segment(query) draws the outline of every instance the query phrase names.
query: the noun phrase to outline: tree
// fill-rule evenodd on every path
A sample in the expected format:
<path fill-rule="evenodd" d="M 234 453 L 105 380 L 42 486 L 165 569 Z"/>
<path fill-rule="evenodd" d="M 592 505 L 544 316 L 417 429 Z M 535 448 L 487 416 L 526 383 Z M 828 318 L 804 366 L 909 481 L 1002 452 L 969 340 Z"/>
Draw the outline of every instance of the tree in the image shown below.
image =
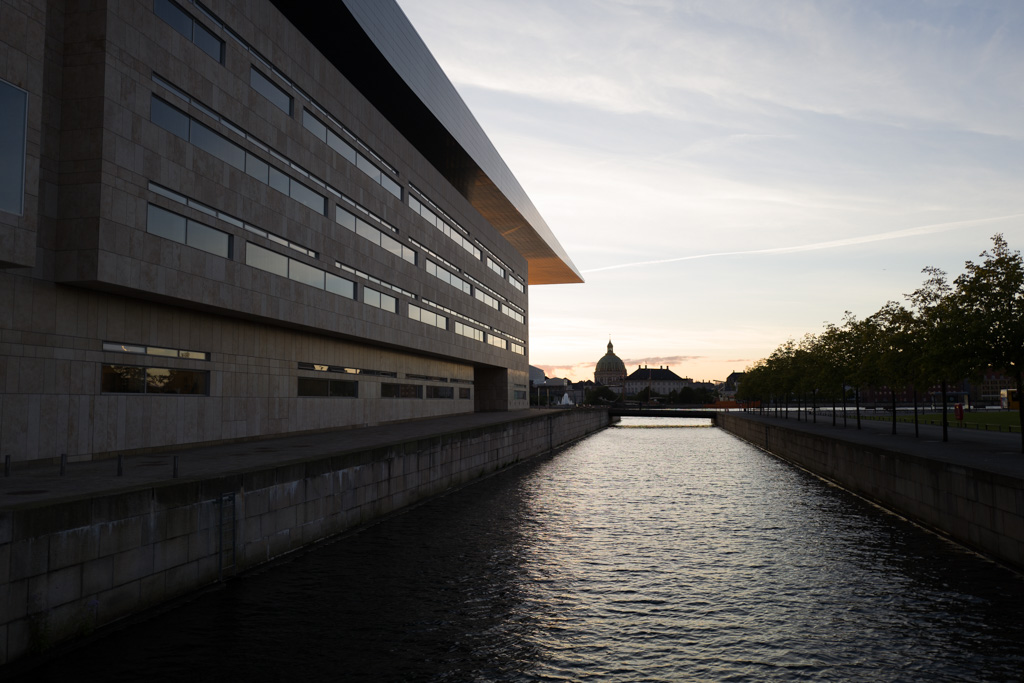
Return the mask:
<path fill-rule="evenodd" d="M 964 350 L 975 369 L 991 365 L 1013 376 L 1016 384 L 1021 422 L 1024 425 L 1024 391 L 1024 262 L 1019 251 L 1011 251 L 1001 233 L 992 237 L 993 247 L 981 253 L 982 263 L 965 262 L 965 273 L 955 280 L 956 289 L 954 300 L 964 319 Z M 1024 454 L 1024 428 L 1022 428 L 1021 450 Z"/>
<path fill-rule="evenodd" d="M 954 291 L 947 281 L 945 272 L 938 268 L 928 267 L 922 271 L 928 275 L 923 286 L 906 296 L 912 305 L 916 320 L 915 331 L 921 338 L 920 371 L 925 381 L 940 381 L 942 389 L 942 411 L 943 441 L 948 441 L 948 383 L 969 376 L 978 366 L 976 355 L 973 351 L 974 344 L 968 342 L 965 311 L 954 296 Z"/>
<path fill-rule="evenodd" d="M 613 403 L 621 398 L 613 390 L 606 386 L 600 385 L 587 391 L 585 395 L 584 403 L 588 405 L 597 405 Z"/>

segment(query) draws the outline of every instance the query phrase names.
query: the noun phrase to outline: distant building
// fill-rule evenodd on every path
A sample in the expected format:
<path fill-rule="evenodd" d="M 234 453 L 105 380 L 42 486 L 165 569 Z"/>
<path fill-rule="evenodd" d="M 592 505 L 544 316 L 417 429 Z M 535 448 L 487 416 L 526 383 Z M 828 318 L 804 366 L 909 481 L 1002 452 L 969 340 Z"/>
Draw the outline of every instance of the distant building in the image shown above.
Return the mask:
<path fill-rule="evenodd" d="M 626 395 L 634 395 L 646 389 L 650 389 L 654 393 L 665 396 L 674 391 L 678 392 L 687 387 L 692 387 L 694 382 L 689 378 L 681 378 L 667 367 L 649 368 L 647 366 L 639 367 L 625 379 Z"/>
<path fill-rule="evenodd" d="M 624 384 L 626 377 L 626 369 L 622 360 L 613 352 L 613 343 L 609 340 L 607 347 L 607 353 L 596 363 L 594 380 L 598 384 L 607 386 L 617 393 L 622 393 Z"/>
<path fill-rule="evenodd" d="M 731 400 L 735 398 L 736 394 L 745 375 L 743 372 L 732 372 L 722 384 L 719 388 L 719 392 L 720 398 L 727 400 Z"/>

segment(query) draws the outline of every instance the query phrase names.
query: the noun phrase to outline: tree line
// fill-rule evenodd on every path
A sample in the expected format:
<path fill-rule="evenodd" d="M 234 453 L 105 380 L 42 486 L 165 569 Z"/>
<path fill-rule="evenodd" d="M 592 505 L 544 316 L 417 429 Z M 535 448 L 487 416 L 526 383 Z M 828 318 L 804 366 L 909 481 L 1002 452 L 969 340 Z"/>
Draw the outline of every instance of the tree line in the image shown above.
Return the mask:
<path fill-rule="evenodd" d="M 943 440 L 948 440 L 947 390 L 954 382 L 978 376 L 989 368 L 1004 372 L 1015 380 L 1018 399 L 1024 398 L 1024 262 L 1019 251 L 1010 249 L 1002 233 L 992 236 L 993 247 L 981 253 L 979 262 L 966 261 L 964 273 L 950 282 L 943 270 L 932 267 L 924 268 L 925 282 L 913 292 L 904 296 L 905 303 L 890 301 L 862 320 L 847 310 L 840 324 L 828 323 L 820 334 L 808 334 L 799 340 L 789 339 L 767 357 L 748 367 L 736 397 L 748 401 L 761 401 L 761 405 L 820 404 L 847 400 L 847 390 L 851 388 L 859 425 L 860 390 L 889 388 L 893 407 L 893 434 L 896 429 L 896 391 L 913 391 L 916 434 L 918 389 L 939 385 L 943 395 Z M 1020 420 L 1024 426 L 1024 401 L 1018 400 Z M 1024 428 L 1020 448 L 1024 454 Z"/>

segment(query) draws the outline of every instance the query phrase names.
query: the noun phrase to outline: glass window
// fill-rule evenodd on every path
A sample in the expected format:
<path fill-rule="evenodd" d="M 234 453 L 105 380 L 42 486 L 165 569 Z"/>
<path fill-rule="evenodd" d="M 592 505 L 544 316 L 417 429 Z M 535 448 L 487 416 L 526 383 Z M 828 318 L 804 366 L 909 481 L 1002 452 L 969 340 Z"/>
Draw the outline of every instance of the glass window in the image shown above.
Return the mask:
<path fill-rule="evenodd" d="M 429 399 L 454 399 L 454 387 L 434 386 L 426 386 L 426 397 Z"/>
<path fill-rule="evenodd" d="M 299 261 L 293 259 L 289 259 L 289 278 L 298 282 L 322 289 L 324 289 L 324 280 L 325 272 L 319 269 Z"/>
<path fill-rule="evenodd" d="M 290 178 L 286 175 L 273 167 L 268 167 L 269 171 L 269 183 L 272 188 L 286 195 L 290 195 Z"/>
<path fill-rule="evenodd" d="M 193 38 L 192 32 L 193 24 L 192 18 L 174 3 L 169 0 L 155 0 L 154 5 L 154 12 L 174 29 L 190 40 Z"/>
<path fill-rule="evenodd" d="M 262 95 L 291 117 L 292 111 L 292 98 L 278 86 L 254 67 L 251 67 L 250 76 L 250 83 L 253 88 Z"/>
<path fill-rule="evenodd" d="M 381 185 L 390 193 L 400 200 L 401 200 L 401 186 L 396 182 L 382 173 L 381 176 Z"/>
<path fill-rule="evenodd" d="M 381 295 L 379 292 L 363 287 L 363 303 L 379 308 L 381 307 Z"/>
<path fill-rule="evenodd" d="M 300 183 L 293 180 L 290 185 L 290 196 L 323 216 L 326 212 L 326 198 Z"/>
<path fill-rule="evenodd" d="M 348 280 L 326 272 L 326 290 L 335 294 L 351 299 L 355 299 L 355 292 L 356 286 L 354 282 Z"/>
<path fill-rule="evenodd" d="M 27 92 L 0 79 L 0 211 L 21 215 L 24 209 L 23 204 L 25 176 L 27 129 Z"/>
<path fill-rule="evenodd" d="M 380 170 L 362 155 L 357 155 L 356 166 L 366 174 L 375 180 L 379 182 L 380 176 Z"/>
<path fill-rule="evenodd" d="M 263 248 L 251 243 L 246 243 L 246 264 L 255 268 L 276 274 L 284 277 L 288 277 L 288 258 L 283 255 L 277 253 Z"/>
<path fill-rule="evenodd" d="M 138 345 L 115 343 L 117 342 L 103 342 L 102 347 L 104 351 L 145 354 L 146 352 L 146 347 Z"/>
<path fill-rule="evenodd" d="M 459 388 L 459 399 L 471 399 L 471 390 L 468 388 Z"/>
<path fill-rule="evenodd" d="M 357 154 L 352 146 L 347 143 L 332 131 L 328 128 L 327 133 L 327 142 L 330 147 L 351 163 L 356 164 Z"/>
<path fill-rule="evenodd" d="M 335 397 L 358 398 L 358 382 L 349 380 L 330 380 L 330 396 Z"/>
<path fill-rule="evenodd" d="M 158 98 L 153 96 L 151 100 L 151 121 L 162 128 L 186 140 L 189 140 L 189 128 L 190 120 L 187 115 Z"/>
<path fill-rule="evenodd" d="M 397 313 L 398 303 L 396 298 L 382 293 L 380 296 L 380 308 L 393 313 Z"/>
<path fill-rule="evenodd" d="M 337 207 L 336 214 L 336 222 L 337 222 L 350 230 L 355 231 L 356 229 L 356 218 L 354 215 L 340 207 Z"/>
<path fill-rule="evenodd" d="M 298 377 L 298 390 L 297 395 L 300 397 L 327 397 L 329 394 L 329 382 L 325 379 Z"/>
<path fill-rule="evenodd" d="M 323 141 L 327 141 L 327 129 L 325 125 L 317 119 L 307 110 L 303 109 L 303 125 L 308 130 Z"/>
<path fill-rule="evenodd" d="M 145 393 L 144 368 L 128 366 L 104 365 L 101 371 L 101 393 Z"/>
<path fill-rule="evenodd" d="M 246 153 L 242 148 L 200 123 L 192 121 L 190 141 L 198 147 L 241 170 L 245 170 L 246 164 Z"/>
<path fill-rule="evenodd" d="M 204 371 L 185 370 L 162 368 L 146 368 L 146 393 L 180 394 L 187 395 L 208 395 L 208 373 Z"/>
<path fill-rule="evenodd" d="M 230 236 L 226 233 L 189 219 L 186 244 L 224 258 L 230 258 Z"/>
<path fill-rule="evenodd" d="M 187 221 L 184 217 L 153 205 L 148 205 L 147 232 L 168 239 L 184 244 L 186 240 L 186 227 Z"/>
<path fill-rule="evenodd" d="M 269 184 L 269 166 L 267 163 L 250 153 L 246 153 L 245 168 L 246 173 L 264 183 Z"/>
<path fill-rule="evenodd" d="M 391 383 L 381 383 L 381 398 L 422 398 L 422 393 L 423 387 L 419 385 Z"/>
<path fill-rule="evenodd" d="M 380 245 L 380 232 L 364 221 L 357 218 L 356 221 L 356 231 L 358 235 L 376 244 Z"/>
<path fill-rule="evenodd" d="M 197 22 L 194 25 L 194 31 L 193 40 L 196 45 L 210 56 L 219 62 L 223 62 L 223 42 L 203 26 Z"/>

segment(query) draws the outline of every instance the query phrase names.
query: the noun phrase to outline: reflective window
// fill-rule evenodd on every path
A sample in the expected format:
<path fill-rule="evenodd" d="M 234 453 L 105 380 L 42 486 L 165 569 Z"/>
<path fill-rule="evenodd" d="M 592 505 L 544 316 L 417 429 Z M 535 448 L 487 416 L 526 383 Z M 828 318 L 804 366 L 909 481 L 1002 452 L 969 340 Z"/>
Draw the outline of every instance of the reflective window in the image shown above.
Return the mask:
<path fill-rule="evenodd" d="M 327 144 L 340 155 L 351 163 L 356 164 L 357 153 L 354 148 L 332 131 L 328 129 L 327 134 Z"/>
<path fill-rule="evenodd" d="M 227 233 L 150 204 L 148 208 L 147 223 L 147 232 L 225 258 L 230 258 L 231 252 L 231 236 Z"/>
<path fill-rule="evenodd" d="M 189 130 L 190 118 L 184 113 L 154 96 L 151 100 L 151 121 L 162 128 L 174 134 L 187 140 L 189 139 Z"/>
<path fill-rule="evenodd" d="M 211 57 L 219 62 L 223 62 L 223 42 L 203 26 L 196 21 L 194 28 L 193 42 Z"/>
<path fill-rule="evenodd" d="M 365 304 L 388 311 L 393 313 L 397 313 L 397 299 L 389 295 L 381 293 L 365 287 L 363 289 L 363 300 Z"/>
<path fill-rule="evenodd" d="M 266 184 L 270 184 L 269 175 L 270 166 L 266 162 L 252 154 L 247 152 L 245 162 L 245 172 L 249 175 Z"/>
<path fill-rule="evenodd" d="M 167 0 L 154 0 L 154 10 L 155 14 L 188 39 L 192 41 L 206 53 L 217 61 L 223 63 L 223 42 L 174 2 Z"/>
<path fill-rule="evenodd" d="M 104 365 L 101 371 L 101 393 L 144 393 L 145 387 L 144 368 L 128 366 Z"/>
<path fill-rule="evenodd" d="M 303 109 L 303 126 L 321 140 L 325 142 L 327 141 L 327 127 L 307 110 Z"/>
<path fill-rule="evenodd" d="M 115 342 L 103 342 L 102 347 L 103 351 L 126 353 L 156 355 L 168 357 L 176 357 L 197 360 L 208 360 L 209 354 L 205 352 L 130 344 Z"/>
<path fill-rule="evenodd" d="M 20 215 L 24 212 L 24 202 L 27 129 L 27 92 L 4 81 L 0 80 L 0 211 Z"/>
<path fill-rule="evenodd" d="M 251 243 L 246 243 L 246 264 L 253 267 L 284 277 L 288 277 L 288 258 L 283 255 L 277 253 L 263 248 Z"/>
<path fill-rule="evenodd" d="M 384 232 L 339 206 L 336 206 L 336 222 L 362 237 L 396 255 L 410 263 L 416 265 L 416 252 Z"/>
<path fill-rule="evenodd" d="M 358 382 L 350 380 L 340 380 L 299 377 L 298 382 L 298 397 L 335 397 L 358 398 Z"/>
<path fill-rule="evenodd" d="M 155 0 L 154 5 L 154 12 L 169 25 L 188 39 L 192 41 L 193 27 L 193 18 L 177 5 L 169 0 Z"/>
<path fill-rule="evenodd" d="M 454 399 L 454 387 L 436 386 L 426 386 L 426 399 Z"/>
<path fill-rule="evenodd" d="M 208 395 L 209 372 L 168 368 L 150 368 L 129 366 L 103 365 L 101 371 L 101 393 L 138 393 L 194 395 Z"/>
<path fill-rule="evenodd" d="M 164 368 L 146 368 L 146 393 L 178 394 L 189 395 L 208 395 L 208 381 L 209 373 L 204 371 L 183 370 Z"/>
<path fill-rule="evenodd" d="M 246 167 L 246 153 L 243 148 L 233 143 L 206 126 L 196 121 L 192 121 L 191 130 L 189 140 L 198 147 L 237 168 L 244 171 Z"/>
<path fill-rule="evenodd" d="M 448 329 L 448 319 L 444 316 L 417 306 L 410 304 L 408 308 L 408 318 L 442 329 Z"/>
<path fill-rule="evenodd" d="M 326 215 L 326 198 L 310 189 L 304 185 L 296 181 L 292 180 L 290 184 L 290 190 L 289 195 L 293 198 L 321 215 Z"/>
<path fill-rule="evenodd" d="M 356 286 L 354 282 L 329 273 L 325 273 L 326 277 L 326 290 L 335 294 L 351 299 L 356 299 L 355 294 Z"/>
<path fill-rule="evenodd" d="M 195 221 L 188 220 L 186 244 L 190 246 L 224 258 L 230 258 L 230 238 L 228 234 Z"/>
<path fill-rule="evenodd" d="M 293 259 L 289 259 L 289 278 L 298 282 L 321 289 L 324 289 L 325 272 L 319 269 L 299 261 Z"/>
<path fill-rule="evenodd" d="M 168 211 L 154 205 L 150 204 L 148 208 L 147 231 L 152 234 L 184 244 L 186 237 L 186 229 L 187 219 L 183 216 Z"/>
<path fill-rule="evenodd" d="M 277 85 L 254 67 L 251 67 L 250 76 L 250 83 L 253 88 L 288 115 L 291 116 L 292 112 L 292 98 Z"/>
<path fill-rule="evenodd" d="M 423 394 L 423 389 L 422 385 L 390 383 L 381 383 L 381 398 L 422 398 Z"/>

